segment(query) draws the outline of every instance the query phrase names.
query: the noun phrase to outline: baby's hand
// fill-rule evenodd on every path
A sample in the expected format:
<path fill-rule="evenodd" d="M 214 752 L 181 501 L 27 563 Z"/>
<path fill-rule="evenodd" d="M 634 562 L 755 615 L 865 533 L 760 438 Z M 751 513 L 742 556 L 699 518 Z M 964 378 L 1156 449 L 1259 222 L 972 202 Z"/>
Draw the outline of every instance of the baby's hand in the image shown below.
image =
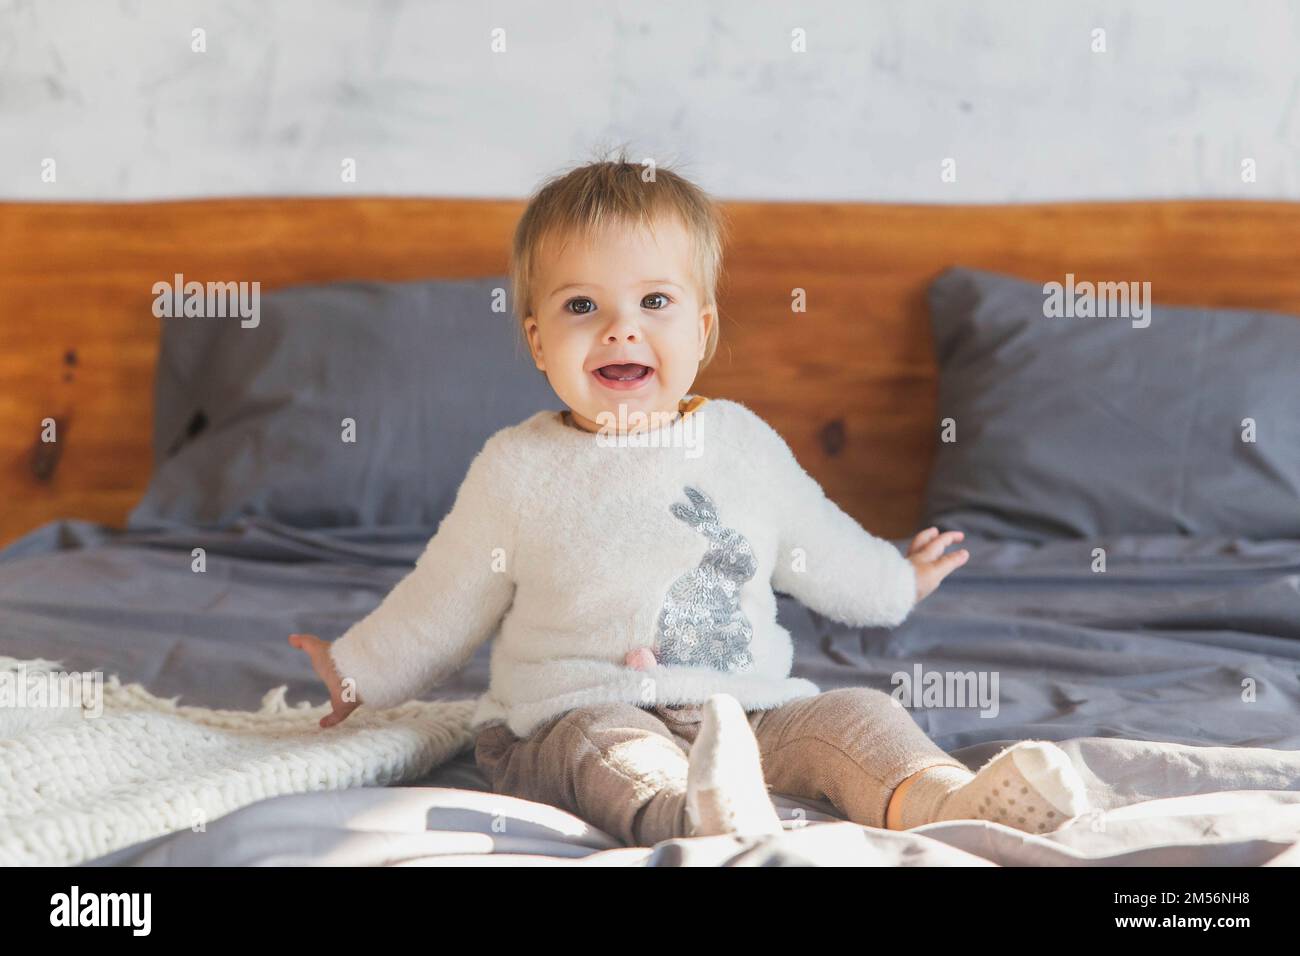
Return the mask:
<path fill-rule="evenodd" d="M 343 686 L 329 653 L 329 644 L 310 634 L 291 634 L 288 639 L 291 645 L 307 653 L 316 672 L 329 689 L 332 707 L 332 712 L 321 719 L 320 726 L 326 728 L 341 722 L 362 702 L 358 699 L 350 701 L 343 700 Z"/>
<path fill-rule="evenodd" d="M 917 590 L 916 601 L 921 601 L 936 589 L 945 577 L 968 560 L 969 552 L 964 549 L 948 554 L 943 554 L 948 546 L 964 538 L 963 532 L 949 532 L 940 534 L 937 528 L 931 527 L 917 534 L 908 549 L 908 559 L 915 567 Z"/>

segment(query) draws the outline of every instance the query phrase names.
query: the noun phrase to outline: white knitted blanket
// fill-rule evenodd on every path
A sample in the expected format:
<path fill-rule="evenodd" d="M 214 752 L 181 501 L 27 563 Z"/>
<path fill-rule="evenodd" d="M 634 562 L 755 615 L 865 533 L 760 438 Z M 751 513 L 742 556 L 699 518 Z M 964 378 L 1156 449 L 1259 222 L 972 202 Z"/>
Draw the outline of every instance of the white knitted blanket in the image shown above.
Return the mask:
<path fill-rule="evenodd" d="M 395 784 L 414 779 L 458 754 L 472 740 L 468 727 L 475 701 L 411 702 L 381 712 L 355 711 L 344 723 L 326 730 L 317 725 L 329 706 L 287 705 L 284 685 L 268 692 L 256 712 L 207 709 L 153 696 L 139 684 L 122 685 L 115 675 L 100 680 L 101 691 L 68 706 L 50 706 L 59 696 L 50 689 L 71 685 L 57 680 L 61 665 L 44 659 L 23 661 L 0 656 L 0 865 L 72 865 L 181 828 L 203 829 L 207 822 L 256 801 L 281 794 Z"/>

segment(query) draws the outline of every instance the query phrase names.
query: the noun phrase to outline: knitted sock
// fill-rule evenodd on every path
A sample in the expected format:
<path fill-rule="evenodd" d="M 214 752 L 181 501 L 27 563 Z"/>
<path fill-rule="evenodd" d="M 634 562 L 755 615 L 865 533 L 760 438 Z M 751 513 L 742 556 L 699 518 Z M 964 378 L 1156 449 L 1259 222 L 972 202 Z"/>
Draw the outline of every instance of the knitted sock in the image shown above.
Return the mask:
<path fill-rule="evenodd" d="M 690 751 L 688 771 L 686 804 L 688 820 L 695 836 L 729 834 L 748 836 L 783 832 L 781 822 L 769 797 L 761 765 L 757 740 L 741 706 L 735 698 L 726 694 L 714 694 L 703 705 L 701 724 Z"/>
<path fill-rule="evenodd" d="M 974 774 L 963 768 L 940 766 L 923 772 L 904 795 L 900 821 L 905 829 L 933 822 L 956 819 L 984 819 L 1032 833 L 1052 832 L 1089 808 L 1085 785 L 1065 752 L 1050 741 L 1023 741 L 1001 751 Z"/>

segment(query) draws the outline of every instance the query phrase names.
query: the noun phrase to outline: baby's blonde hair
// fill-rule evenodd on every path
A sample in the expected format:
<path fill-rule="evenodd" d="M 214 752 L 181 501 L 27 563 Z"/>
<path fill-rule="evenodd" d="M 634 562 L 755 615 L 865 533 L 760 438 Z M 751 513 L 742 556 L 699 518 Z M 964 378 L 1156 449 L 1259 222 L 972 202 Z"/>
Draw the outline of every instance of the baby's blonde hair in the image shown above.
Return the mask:
<path fill-rule="evenodd" d="M 532 307 L 540 253 L 545 243 L 558 238 L 592 235 L 608 225 L 643 226 L 653 232 L 656 221 L 676 216 L 692 240 L 695 277 L 704 301 L 714 312 L 700 368 L 707 366 L 716 352 L 719 334 L 717 295 L 727 228 L 723 209 L 700 188 L 666 166 L 630 162 L 621 148 L 616 159 L 591 162 L 550 178 L 533 194 L 516 228 L 512 246 L 510 269 L 515 317 L 520 331 Z M 653 181 L 646 181 L 653 171 Z"/>

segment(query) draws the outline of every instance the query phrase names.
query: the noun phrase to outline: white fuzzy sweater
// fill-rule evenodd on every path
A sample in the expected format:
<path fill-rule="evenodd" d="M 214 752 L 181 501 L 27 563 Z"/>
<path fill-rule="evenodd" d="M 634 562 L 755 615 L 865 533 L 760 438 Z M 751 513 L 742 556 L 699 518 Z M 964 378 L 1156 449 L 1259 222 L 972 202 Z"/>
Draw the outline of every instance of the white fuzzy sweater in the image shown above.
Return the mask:
<path fill-rule="evenodd" d="M 648 704 L 699 703 L 717 691 L 734 695 L 747 710 L 770 708 L 820 691 L 814 683 L 790 676 L 793 648 L 789 633 L 777 623 L 774 589 L 792 595 L 809 607 L 844 624 L 894 626 L 907 616 L 916 600 L 914 568 L 891 543 L 872 536 L 828 498 L 773 428 L 741 403 L 715 398 L 668 425 L 643 433 L 642 444 L 611 444 L 608 437 L 566 426 L 557 411 L 542 412 L 494 434 L 474 459 L 452 507 L 410 572 L 377 607 L 331 646 L 340 676 L 354 679 L 361 702 L 377 709 L 398 705 L 460 669 L 480 644 L 495 635 L 489 690 L 479 699 L 471 727 L 504 721 L 515 734 L 525 737 L 547 719 L 583 705 L 608 701 Z"/>

